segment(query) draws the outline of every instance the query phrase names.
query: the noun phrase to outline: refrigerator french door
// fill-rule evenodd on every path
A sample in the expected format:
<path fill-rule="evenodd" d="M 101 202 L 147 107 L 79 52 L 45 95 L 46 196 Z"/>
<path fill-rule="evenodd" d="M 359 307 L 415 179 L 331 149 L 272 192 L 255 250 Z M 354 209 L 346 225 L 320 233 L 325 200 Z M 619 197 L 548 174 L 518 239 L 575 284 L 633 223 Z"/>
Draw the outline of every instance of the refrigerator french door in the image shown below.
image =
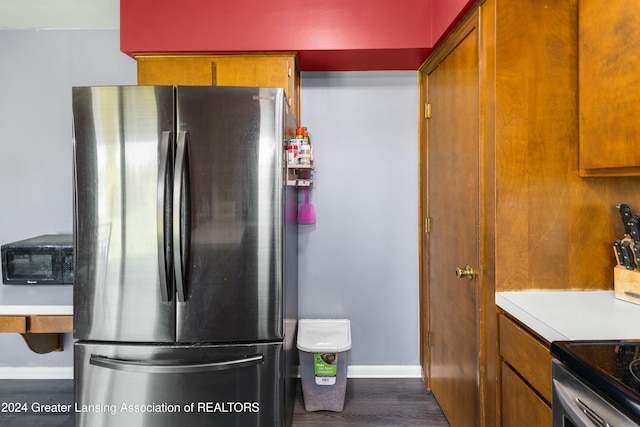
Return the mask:
<path fill-rule="evenodd" d="M 296 354 L 293 343 L 297 316 L 297 228 L 294 215 L 297 204 L 295 190 L 285 185 L 284 155 L 285 138 L 295 126 L 282 89 L 229 87 L 114 86 L 73 88 L 74 204 L 74 309 L 76 426 L 167 426 L 182 422 L 190 426 L 283 425 L 290 419 Z"/>

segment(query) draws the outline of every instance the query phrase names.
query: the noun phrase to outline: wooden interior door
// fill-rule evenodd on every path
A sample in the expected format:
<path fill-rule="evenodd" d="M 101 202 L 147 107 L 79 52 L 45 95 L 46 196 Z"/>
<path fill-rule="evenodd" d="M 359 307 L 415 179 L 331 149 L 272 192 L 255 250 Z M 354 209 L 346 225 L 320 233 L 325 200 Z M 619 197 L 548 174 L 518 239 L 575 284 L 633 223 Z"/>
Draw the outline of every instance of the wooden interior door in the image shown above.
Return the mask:
<path fill-rule="evenodd" d="M 429 338 L 428 351 L 428 373 L 430 386 L 452 427 L 478 425 L 480 421 L 480 394 L 478 278 L 475 274 L 479 266 L 479 236 L 478 232 L 479 196 L 478 54 L 478 31 L 475 25 L 460 35 L 455 48 L 430 70 L 426 70 L 427 101 L 431 111 L 426 126 L 426 175 L 423 179 L 423 192 L 426 196 L 426 213 L 430 224 L 427 236 L 427 250 L 423 250 L 426 266 L 423 278 L 427 280 L 427 306 Z M 468 264 L 474 271 L 468 280 L 464 273 L 460 279 L 456 274 L 457 267 L 463 270 Z"/>

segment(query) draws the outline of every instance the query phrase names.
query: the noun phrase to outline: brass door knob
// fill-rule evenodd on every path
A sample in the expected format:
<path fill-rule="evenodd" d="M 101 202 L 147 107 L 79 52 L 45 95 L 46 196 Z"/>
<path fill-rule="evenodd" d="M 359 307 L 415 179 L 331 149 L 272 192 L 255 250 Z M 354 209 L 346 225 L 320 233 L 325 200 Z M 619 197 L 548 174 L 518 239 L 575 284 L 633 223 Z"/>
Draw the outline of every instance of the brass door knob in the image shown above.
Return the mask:
<path fill-rule="evenodd" d="M 461 279 L 461 278 L 465 277 L 469 280 L 473 280 L 475 276 L 475 273 L 471 266 L 467 265 L 464 269 L 460 268 L 461 267 L 456 268 L 456 274 L 457 278 Z"/>

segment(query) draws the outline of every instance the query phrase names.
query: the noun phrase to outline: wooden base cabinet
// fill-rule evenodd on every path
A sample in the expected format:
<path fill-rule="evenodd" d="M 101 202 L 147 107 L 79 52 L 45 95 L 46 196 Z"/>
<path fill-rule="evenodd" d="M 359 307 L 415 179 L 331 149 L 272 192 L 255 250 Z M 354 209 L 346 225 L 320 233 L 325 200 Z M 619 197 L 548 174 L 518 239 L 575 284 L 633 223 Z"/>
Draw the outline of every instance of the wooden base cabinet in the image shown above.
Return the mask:
<path fill-rule="evenodd" d="M 551 407 L 512 369 L 506 363 L 502 363 L 501 368 L 502 417 L 501 424 L 504 427 L 550 427 L 552 424 L 552 414 Z"/>
<path fill-rule="evenodd" d="M 144 55 L 136 56 L 138 71 L 138 85 L 147 85 L 247 86 L 283 88 L 289 99 L 289 105 L 292 112 L 298 121 L 300 116 L 299 95 L 300 89 L 300 74 L 297 56 L 289 53 L 277 54 L 263 53 L 265 54 L 209 55 Z"/>
<path fill-rule="evenodd" d="M 500 417 L 502 427 L 546 427 L 551 426 L 552 416 L 551 408 L 552 394 L 550 344 L 534 335 L 525 327 L 502 313 L 498 313 L 500 368 L 501 373 L 500 402 Z"/>

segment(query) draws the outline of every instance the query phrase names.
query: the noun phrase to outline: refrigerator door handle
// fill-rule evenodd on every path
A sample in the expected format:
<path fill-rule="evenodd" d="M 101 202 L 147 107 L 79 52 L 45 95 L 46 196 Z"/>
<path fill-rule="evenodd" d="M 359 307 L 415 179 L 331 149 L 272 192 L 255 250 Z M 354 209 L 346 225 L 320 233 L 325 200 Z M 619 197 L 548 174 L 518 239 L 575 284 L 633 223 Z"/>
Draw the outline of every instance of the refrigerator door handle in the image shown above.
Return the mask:
<path fill-rule="evenodd" d="M 183 227 L 185 227 L 184 235 L 187 235 L 188 223 L 188 212 L 183 212 L 183 208 L 187 208 L 190 204 L 188 193 L 188 178 L 185 186 L 185 173 L 187 170 L 187 132 L 179 131 L 178 136 L 175 166 L 173 201 L 173 237 L 174 267 L 178 300 L 180 302 L 185 302 L 187 297 L 186 286 L 186 280 L 184 274 L 184 261 L 188 247 L 188 243 L 187 239 L 183 238 Z M 182 194 L 185 189 L 185 195 Z"/>
<path fill-rule="evenodd" d="M 155 362 L 136 360 L 124 360 L 106 357 L 92 354 L 89 363 L 92 365 L 114 370 L 142 373 L 162 374 L 193 373 L 234 369 L 257 365 L 264 363 L 264 355 L 260 353 L 245 356 L 239 359 L 215 362 L 205 362 L 189 364 L 179 363 L 173 364 L 169 361 Z"/>
<path fill-rule="evenodd" d="M 157 238 L 159 275 L 162 299 L 167 302 L 172 299 L 171 281 L 169 277 L 171 270 L 167 268 L 167 260 L 171 260 L 171 248 L 168 236 L 167 229 L 171 224 L 165 221 L 171 215 L 165 215 L 165 209 L 170 206 L 166 200 L 168 187 L 170 186 L 169 177 L 170 148 L 171 132 L 163 130 L 160 145 L 160 159 L 158 172 L 157 193 L 157 214 L 158 234 Z"/>

